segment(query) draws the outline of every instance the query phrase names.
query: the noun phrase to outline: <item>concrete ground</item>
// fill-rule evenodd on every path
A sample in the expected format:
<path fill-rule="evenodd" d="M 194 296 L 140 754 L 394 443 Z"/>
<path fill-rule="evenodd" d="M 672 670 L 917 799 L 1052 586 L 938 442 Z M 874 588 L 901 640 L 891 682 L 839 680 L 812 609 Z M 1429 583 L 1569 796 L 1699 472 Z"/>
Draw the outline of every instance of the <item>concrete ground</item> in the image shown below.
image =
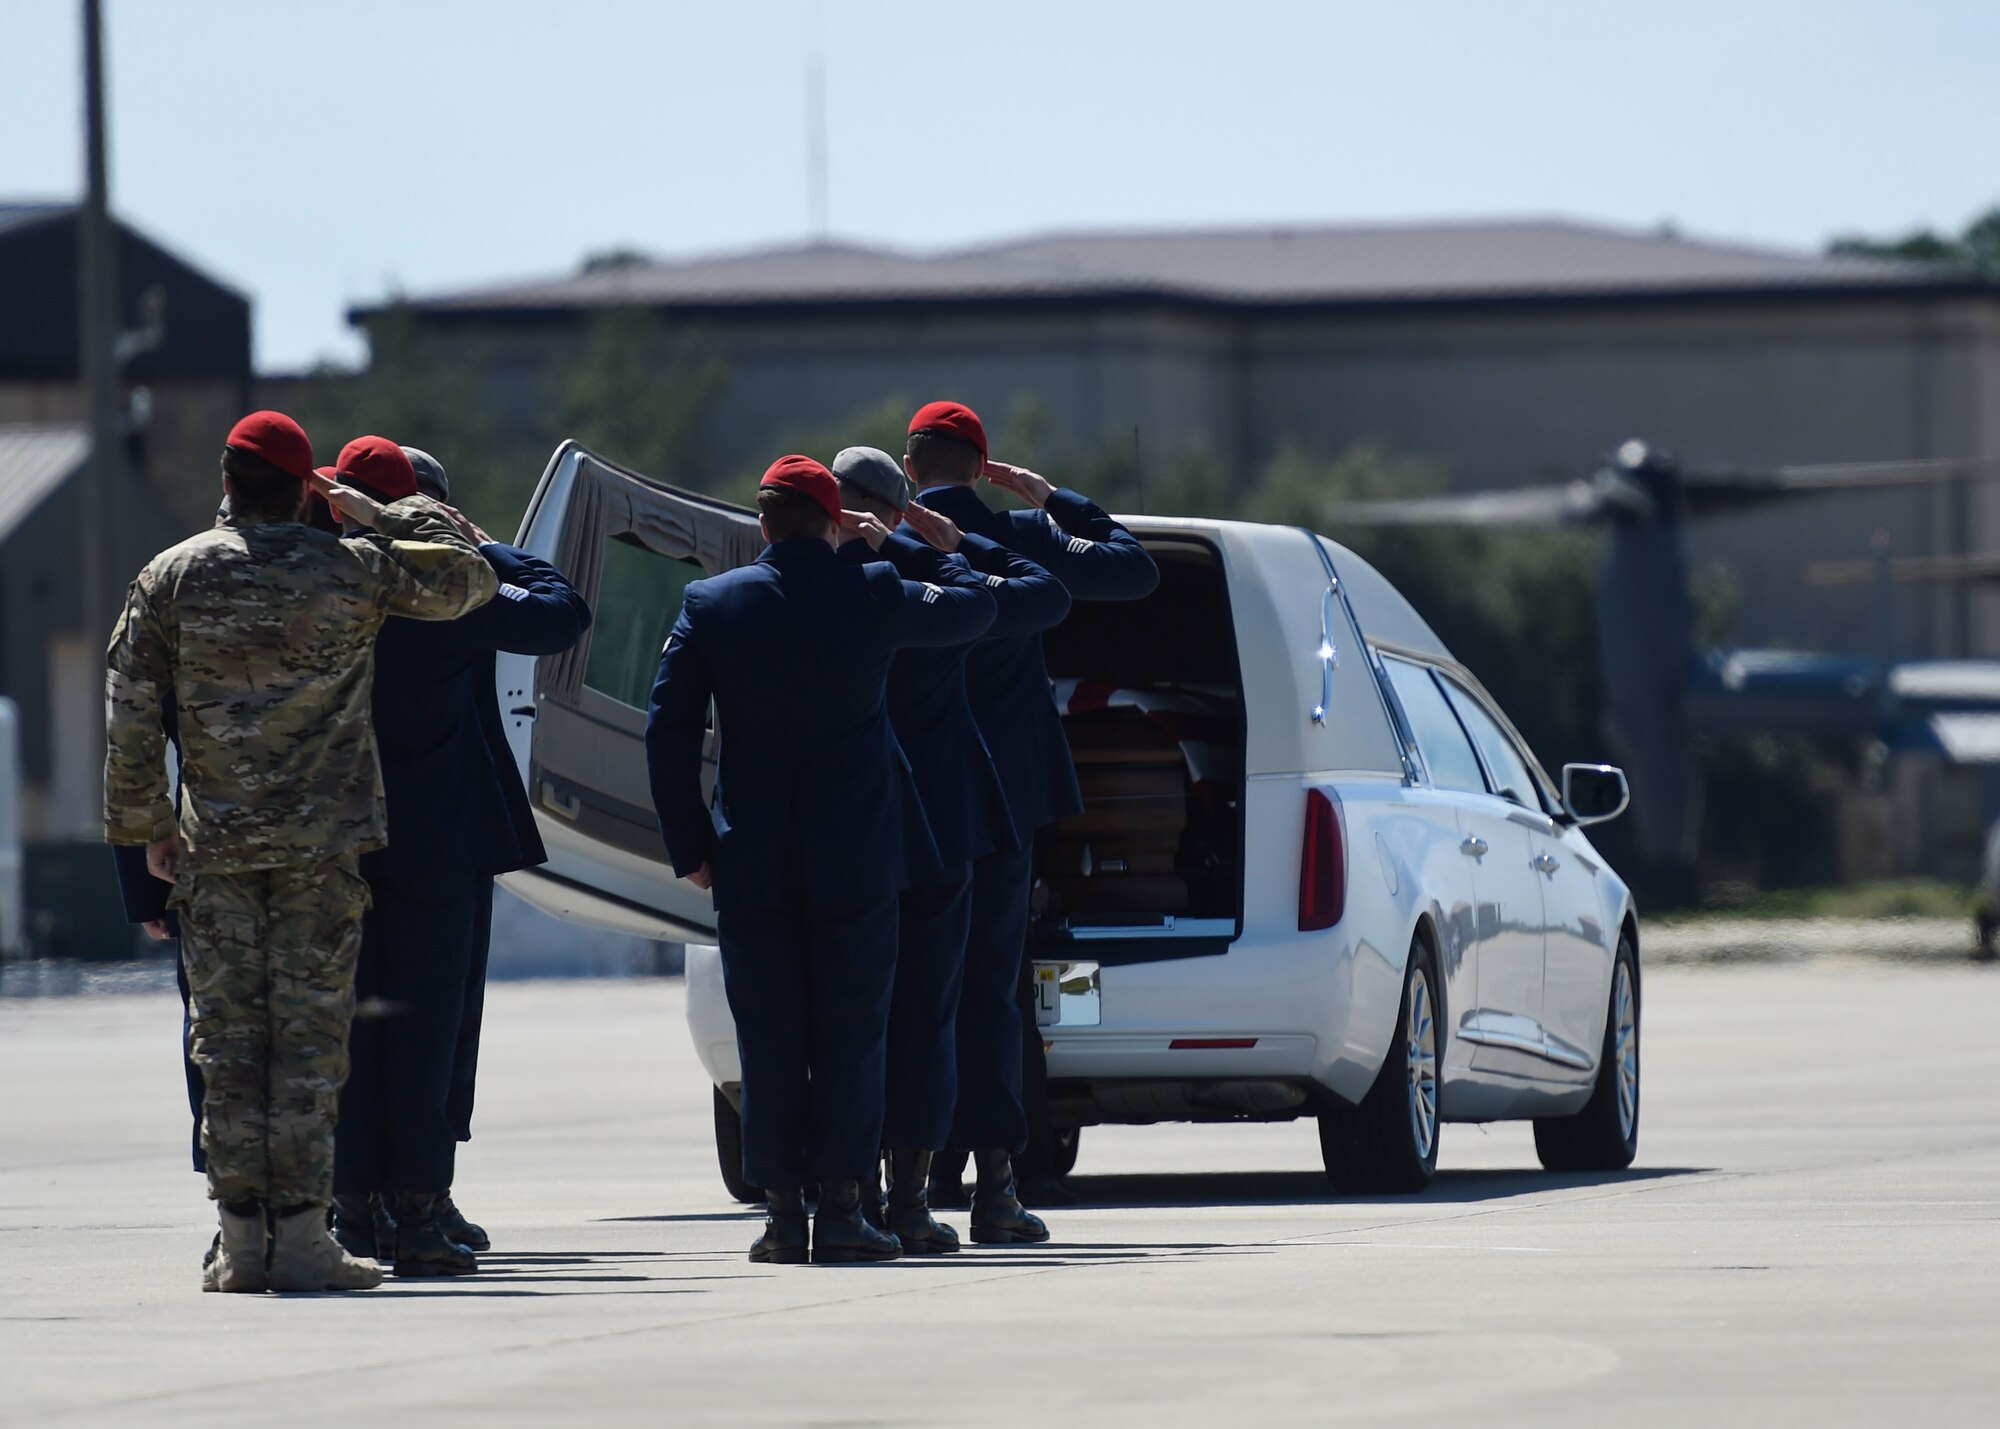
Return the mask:
<path fill-rule="evenodd" d="M 1312 1125 L 1089 1129 L 1083 1139 L 1077 1208 L 1052 1214 L 1056 1244 L 865 1268 L 755 1268 L 742 1259 L 757 1217 L 727 1200 L 714 1173 L 708 1094 L 681 1027 L 682 988 L 668 981 L 512 983 L 494 989 L 477 1139 L 460 1158 L 459 1199 L 496 1238 L 476 1280 L 390 1283 L 357 1297 L 198 1294 L 197 1264 L 211 1224 L 198 1180 L 187 1172 L 170 993 L 0 1001 L 0 1420 L 27 1424 L 427 1424 L 1078 1425 L 1408 1423 L 1689 1425 L 2000 1424 L 2000 973 L 1966 966 L 1818 963 L 1653 970 L 1646 988 L 1644 1129 L 1639 1167 L 1624 1176 L 1550 1176 L 1538 1172 L 1526 1128 L 1448 1126 L 1437 1185 L 1415 1200 L 1337 1200 L 1326 1195 Z"/>

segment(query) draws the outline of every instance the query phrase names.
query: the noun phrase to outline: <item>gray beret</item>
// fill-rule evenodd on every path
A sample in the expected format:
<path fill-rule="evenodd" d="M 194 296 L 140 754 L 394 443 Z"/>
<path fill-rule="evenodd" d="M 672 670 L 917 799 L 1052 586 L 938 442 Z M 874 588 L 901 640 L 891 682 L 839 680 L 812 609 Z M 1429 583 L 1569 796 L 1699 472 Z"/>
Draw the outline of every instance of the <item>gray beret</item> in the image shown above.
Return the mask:
<path fill-rule="evenodd" d="M 408 446 L 400 448 L 412 464 L 419 491 L 439 501 L 449 502 L 449 484 L 444 468 L 435 458 L 423 450 Z"/>
<path fill-rule="evenodd" d="M 910 485 L 900 462 L 880 449 L 856 446 L 844 449 L 835 456 L 831 469 L 837 479 L 851 483 L 868 493 L 888 502 L 898 511 L 907 510 L 910 498 Z"/>

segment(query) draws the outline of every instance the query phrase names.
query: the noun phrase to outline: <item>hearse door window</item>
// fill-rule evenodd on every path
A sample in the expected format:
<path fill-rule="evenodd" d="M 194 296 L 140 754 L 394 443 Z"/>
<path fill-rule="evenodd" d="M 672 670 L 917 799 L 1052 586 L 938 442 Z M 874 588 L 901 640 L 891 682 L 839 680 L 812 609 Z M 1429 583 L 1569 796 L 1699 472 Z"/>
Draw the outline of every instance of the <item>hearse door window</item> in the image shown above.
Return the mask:
<path fill-rule="evenodd" d="M 669 488 L 566 442 L 553 457 L 524 522 L 524 543 L 562 568 L 592 603 L 595 621 L 579 646 L 536 663 L 537 711 L 530 748 L 528 788 L 552 855 L 547 874 L 665 915 L 690 932 L 713 928 L 709 895 L 671 876 L 650 799 L 644 740 L 648 705 L 662 650 L 691 582 L 754 561 L 764 545 L 755 513 L 696 493 Z"/>
<path fill-rule="evenodd" d="M 1444 683 L 1452 704 L 1477 747 L 1492 781 L 1494 792 L 1525 808 L 1540 810 L 1537 784 L 1527 764 L 1508 736 L 1471 693 L 1447 677 Z"/>
<path fill-rule="evenodd" d="M 1487 792 L 1480 764 L 1463 730 L 1428 668 L 1396 657 L 1383 657 L 1392 685 L 1409 721 L 1433 787 L 1469 793 Z"/>
<path fill-rule="evenodd" d="M 696 561 L 651 552 L 629 535 L 621 534 L 606 539 L 595 616 L 583 684 L 629 708 L 646 710 L 665 642 L 680 612 L 687 586 L 708 574 Z"/>

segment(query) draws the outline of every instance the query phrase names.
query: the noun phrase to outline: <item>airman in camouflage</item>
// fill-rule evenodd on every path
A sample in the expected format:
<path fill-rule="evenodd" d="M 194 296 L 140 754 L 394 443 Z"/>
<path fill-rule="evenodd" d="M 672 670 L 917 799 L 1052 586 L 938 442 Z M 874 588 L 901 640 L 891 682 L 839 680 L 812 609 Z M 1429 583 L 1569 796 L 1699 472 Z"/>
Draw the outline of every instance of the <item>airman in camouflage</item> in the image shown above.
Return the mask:
<path fill-rule="evenodd" d="M 345 1076 L 361 918 L 369 900 L 357 859 L 386 840 L 370 705 L 375 637 L 388 616 L 452 620 L 490 599 L 498 581 L 456 512 L 418 496 L 383 507 L 364 494 L 314 476 L 306 434 L 279 413 L 256 413 L 232 430 L 222 463 L 232 513 L 225 522 L 156 556 L 132 583 L 108 653 L 106 825 L 110 842 L 147 844 L 150 870 L 173 883 L 193 1001 L 192 1055 L 205 1074 L 202 1140 L 223 1229 L 203 1287 L 229 1290 L 361 1288 L 380 1282 L 379 1267 L 347 1257 L 326 1234 L 337 1098 Z M 299 520 L 309 485 L 376 535 L 345 541 Z M 178 817 L 167 784 L 160 701 L 171 690 L 178 703 L 183 776 Z"/>

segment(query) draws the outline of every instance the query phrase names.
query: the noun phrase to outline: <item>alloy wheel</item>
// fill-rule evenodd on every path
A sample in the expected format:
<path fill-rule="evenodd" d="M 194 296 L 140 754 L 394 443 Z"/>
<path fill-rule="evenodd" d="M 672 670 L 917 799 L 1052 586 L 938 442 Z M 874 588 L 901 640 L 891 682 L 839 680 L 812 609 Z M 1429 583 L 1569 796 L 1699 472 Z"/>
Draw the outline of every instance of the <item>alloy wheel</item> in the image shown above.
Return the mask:
<path fill-rule="evenodd" d="M 1636 1004 L 1631 973 L 1626 963 L 1621 959 L 1616 966 L 1616 982 L 1614 1000 L 1614 1042 L 1613 1049 L 1620 1131 L 1628 1142 L 1631 1138 L 1637 1121 L 1639 1088 L 1639 1053 Z"/>
<path fill-rule="evenodd" d="M 1406 1033 L 1408 1103 L 1413 1141 L 1420 1158 L 1428 1159 L 1434 1146 L 1437 1132 L 1437 1077 L 1436 1032 L 1427 972 L 1419 966 L 1410 984 Z"/>

